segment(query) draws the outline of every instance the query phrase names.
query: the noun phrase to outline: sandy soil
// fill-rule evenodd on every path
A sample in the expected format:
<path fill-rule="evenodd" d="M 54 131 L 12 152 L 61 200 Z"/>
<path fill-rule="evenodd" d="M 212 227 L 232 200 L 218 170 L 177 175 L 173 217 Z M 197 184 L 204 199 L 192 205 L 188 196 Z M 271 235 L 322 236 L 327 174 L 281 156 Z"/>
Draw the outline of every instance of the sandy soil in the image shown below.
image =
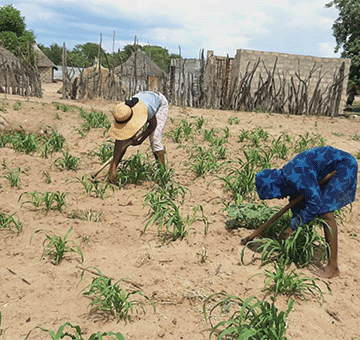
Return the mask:
<path fill-rule="evenodd" d="M 5 230 L 1 231 L 0 303 L 1 319 L 0 340 L 23 340 L 31 329 L 30 339 L 50 339 L 50 335 L 34 327 L 39 326 L 55 331 L 67 321 L 80 326 L 86 339 L 94 332 L 119 331 L 128 339 L 172 339 L 200 340 L 209 338 L 209 325 L 204 319 L 202 308 L 204 299 L 212 293 L 223 292 L 245 298 L 254 295 L 260 299 L 267 298 L 261 291 L 264 286 L 264 276 L 250 277 L 265 270 L 257 262 L 244 266 L 240 260 L 240 239 L 250 233 L 244 229 L 228 232 L 225 227 L 227 215 L 223 210 L 224 204 L 230 202 L 230 194 L 225 192 L 221 181 L 214 181 L 214 173 L 197 179 L 186 164 L 189 154 L 168 138 L 164 140 L 170 165 L 175 171 L 174 179 L 189 189 L 180 212 L 185 216 L 192 213 L 194 207 L 201 203 L 209 223 L 209 232 L 205 237 L 203 223 L 197 220 L 185 239 L 163 244 L 157 234 L 157 225 L 152 225 L 143 233 L 149 207 L 143 207 L 145 196 L 156 184 L 149 182 L 139 185 L 130 185 L 114 192 L 107 191 L 104 199 L 88 196 L 81 184 L 70 179 L 91 174 L 101 166 L 101 160 L 88 157 L 89 152 L 99 147 L 106 139 L 103 129 L 92 129 L 84 139 L 76 130 L 83 122 L 76 109 L 64 112 L 55 108 L 54 102 L 76 105 L 88 111 L 94 108 L 110 115 L 115 103 L 100 100 L 86 101 L 64 101 L 56 91 L 61 84 L 45 85 L 44 98 L 27 98 L 0 94 L 1 115 L 9 126 L 15 127 L 21 125 L 26 131 L 39 133 L 49 131 L 49 126 L 64 136 L 71 154 L 82 159 L 78 171 L 60 171 L 53 165 L 60 152 L 45 160 L 39 153 L 26 155 L 7 148 L 0 148 L 0 161 L 12 169 L 19 167 L 24 170 L 19 187 L 11 187 L 5 176 L 8 170 L 0 166 L 0 204 L 2 213 L 15 214 L 23 223 L 23 230 L 19 235 Z M 360 293 L 359 289 L 360 273 L 359 193 L 351 214 L 339 228 L 339 261 L 341 276 L 327 281 L 332 289 L 332 294 L 327 293 L 324 287 L 324 297 L 322 303 L 312 298 L 305 300 L 296 299 L 294 308 L 288 318 L 287 338 L 292 340 L 335 339 L 360 340 Z M 283 132 L 295 135 L 308 133 L 321 134 L 328 144 L 354 154 L 360 151 L 360 120 L 353 118 L 339 118 L 309 117 L 170 107 L 169 116 L 173 119 L 167 124 L 166 132 L 182 119 L 192 120 L 202 116 L 206 119 L 203 129 L 215 128 L 218 132 L 227 126 L 230 131 L 229 143 L 225 145 L 230 160 L 241 156 L 241 145 L 237 140 L 241 129 L 248 130 L 260 127 L 274 137 Z M 112 318 L 106 319 L 90 314 L 89 299 L 80 293 L 96 276 L 86 270 L 81 281 L 82 268 L 97 267 L 103 274 L 116 280 L 127 278 L 130 282 L 120 284 L 123 288 L 130 291 L 137 287 L 156 303 L 156 313 L 147 305 L 146 314 L 134 315 L 133 322 L 116 321 Z M 34 234 L 38 229 L 49 230 L 62 237 L 70 228 L 74 228 L 68 238 L 80 246 L 84 254 L 84 263 L 77 253 L 68 253 L 59 266 L 53 265 L 47 256 L 42 258 L 44 234 Z M 67 206 L 64 212 L 39 210 L 28 204 L 21 205 L 20 194 L 36 191 L 66 191 Z M 85 221 L 68 217 L 71 212 L 91 209 L 102 213 L 101 222 Z M 125 159 L 139 150 L 153 157 L 146 141 L 142 146 L 129 148 Z M 279 309 L 286 309 L 289 297 L 279 296 L 276 303 Z M 228 117 L 239 117 L 240 124 L 228 124 Z M 310 269 L 301 269 L 306 276 L 314 277 Z M 50 175 L 51 183 L 46 183 L 45 170 Z M 21 108 L 15 111 L 14 104 L 21 101 Z M 245 260 L 250 261 L 252 254 L 249 250 Z M 277 205 L 285 205 L 285 201 L 276 201 Z M 195 141 L 202 143 L 200 136 Z"/>

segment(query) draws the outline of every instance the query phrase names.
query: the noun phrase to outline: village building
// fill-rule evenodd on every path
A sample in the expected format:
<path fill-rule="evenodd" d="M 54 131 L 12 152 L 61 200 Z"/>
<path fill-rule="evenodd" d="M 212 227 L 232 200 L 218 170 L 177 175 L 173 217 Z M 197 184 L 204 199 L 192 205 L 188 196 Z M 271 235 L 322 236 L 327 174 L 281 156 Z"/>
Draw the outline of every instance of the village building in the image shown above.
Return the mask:
<path fill-rule="evenodd" d="M 129 58 L 122 64 L 115 68 L 115 74 L 119 77 L 121 81 L 129 90 L 130 96 L 138 92 L 147 90 L 165 92 L 167 79 L 167 74 L 157 65 L 139 48 L 137 51 L 133 52 Z"/>
<path fill-rule="evenodd" d="M 51 83 L 55 81 L 54 75 L 54 71 L 57 70 L 57 66 L 46 56 L 36 44 L 33 45 L 37 61 L 37 65 L 40 76 L 41 82 L 44 83 Z"/>

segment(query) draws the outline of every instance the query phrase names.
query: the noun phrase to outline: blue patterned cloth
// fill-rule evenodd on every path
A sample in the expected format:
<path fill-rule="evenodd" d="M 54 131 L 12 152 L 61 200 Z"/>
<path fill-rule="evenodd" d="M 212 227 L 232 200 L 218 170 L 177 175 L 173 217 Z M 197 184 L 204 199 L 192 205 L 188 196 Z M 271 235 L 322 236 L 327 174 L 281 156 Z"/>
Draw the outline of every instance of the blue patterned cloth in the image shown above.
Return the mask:
<path fill-rule="evenodd" d="M 266 169 L 256 174 L 256 186 L 260 199 L 284 198 L 290 196 L 290 201 L 302 193 L 306 199 L 292 209 L 293 217 L 291 221 L 291 226 L 294 231 L 297 227 L 308 223 L 319 215 L 336 210 L 354 201 L 356 192 L 357 182 L 358 163 L 353 156 L 341 150 L 329 146 L 325 147 L 317 147 L 301 152 L 281 169 Z M 336 174 L 331 178 L 329 182 L 320 188 L 318 181 L 334 170 L 336 170 Z"/>

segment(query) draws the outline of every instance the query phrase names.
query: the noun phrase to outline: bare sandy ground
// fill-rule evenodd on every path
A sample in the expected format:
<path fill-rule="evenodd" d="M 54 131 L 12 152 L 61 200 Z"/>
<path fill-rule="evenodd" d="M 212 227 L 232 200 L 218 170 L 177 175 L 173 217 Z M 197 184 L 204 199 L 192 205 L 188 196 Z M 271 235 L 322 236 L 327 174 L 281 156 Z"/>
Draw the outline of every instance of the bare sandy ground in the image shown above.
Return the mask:
<path fill-rule="evenodd" d="M 108 190 L 103 200 L 86 194 L 82 185 L 70 179 L 93 173 L 102 165 L 100 159 L 88 157 L 89 152 L 99 147 L 107 139 L 103 129 L 92 129 L 84 139 L 76 130 L 83 122 L 77 110 L 62 111 L 55 108 L 54 102 L 78 106 L 89 112 L 92 108 L 110 115 L 115 103 L 100 100 L 86 101 L 64 101 L 56 92 L 60 83 L 45 86 L 43 98 L 27 98 L 0 94 L 1 115 L 12 127 L 21 125 L 26 131 L 39 133 L 53 128 L 64 136 L 71 154 L 81 158 L 78 171 L 60 171 L 53 165 L 61 152 L 46 159 L 38 153 L 26 155 L 9 148 L 0 148 L 0 161 L 11 169 L 18 167 L 25 171 L 18 187 L 11 187 L 5 176 L 8 170 L 0 166 L 0 200 L 1 212 L 15 215 L 24 223 L 20 235 L 4 230 L 0 232 L 0 299 L 1 323 L 0 340 L 23 340 L 31 329 L 30 339 L 51 339 L 47 333 L 35 328 L 39 326 L 55 331 L 67 321 L 80 326 L 86 339 L 94 332 L 120 332 L 128 339 L 172 339 L 200 340 L 209 338 L 210 330 L 202 312 L 203 300 L 212 293 L 223 292 L 245 298 L 253 296 L 263 299 L 264 276 L 252 276 L 265 270 L 259 267 L 259 261 L 248 265 L 240 264 L 241 238 L 249 234 L 249 230 L 241 229 L 230 232 L 225 229 L 227 214 L 223 210 L 224 204 L 231 201 L 230 194 L 225 192 L 221 181 L 215 181 L 214 173 L 197 178 L 188 168 L 189 153 L 168 138 L 164 138 L 169 164 L 175 171 L 174 179 L 188 188 L 181 210 L 183 217 L 190 213 L 200 203 L 209 222 L 209 231 L 205 237 L 203 222 L 196 221 L 185 239 L 163 244 L 157 234 L 157 225 L 152 225 L 143 233 L 149 207 L 144 205 L 144 197 L 156 184 L 149 182 L 138 185 L 129 185 L 113 192 Z M 327 293 L 323 284 L 324 297 L 322 302 L 312 298 L 306 300 L 296 299 L 294 308 L 288 318 L 287 338 L 292 340 L 337 339 L 353 340 L 360 339 L 360 272 L 359 193 L 351 213 L 339 228 L 339 261 L 341 276 L 328 281 L 333 294 Z M 236 160 L 242 153 L 238 139 L 241 129 L 250 130 L 259 127 L 275 137 L 284 132 L 295 135 L 308 133 L 322 135 L 328 144 L 354 154 L 360 151 L 360 121 L 352 118 L 338 118 L 310 117 L 170 107 L 167 132 L 183 119 L 192 121 L 201 116 L 205 118 L 203 129 L 215 128 L 218 132 L 228 126 L 230 134 L 229 141 L 226 145 L 228 160 Z M 124 289 L 131 291 L 137 287 L 156 304 L 156 312 L 148 305 L 145 313 L 134 314 L 133 322 L 116 322 L 114 318 L 105 319 L 90 314 L 89 301 L 81 292 L 96 276 L 86 271 L 81 281 L 82 268 L 97 267 L 103 274 L 116 280 L 127 278 L 130 282 L 121 284 Z M 42 257 L 44 234 L 34 234 L 37 229 L 50 230 L 62 237 L 70 228 L 74 228 L 68 238 L 81 247 L 84 255 L 84 263 L 77 253 L 69 253 L 57 267 L 46 257 Z M 65 212 L 38 210 L 18 199 L 22 193 L 53 191 L 67 192 Z M 91 209 L 102 213 L 101 222 L 96 222 L 69 218 L 70 212 Z M 152 157 L 148 144 L 144 142 L 142 146 L 129 148 L 125 160 L 139 150 Z M 276 302 L 278 309 L 286 310 L 289 297 L 279 296 Z M 239 117 L 240 124 L 229 124 L 228 117 Z M 309 269 L 298 269 L 310 277 L 314 277 Z M 245 259 L 248 263 L 253 255 L 249 250 Z M 19 110 L 14 109 L 15 102 L 22 102 Z M 51 177 L 51 183 L 46 183 L 45 172 Z M 276 205 L 287 203 L 279 200 Z M 201 145 L 201 137 L 195 140 Z"/>

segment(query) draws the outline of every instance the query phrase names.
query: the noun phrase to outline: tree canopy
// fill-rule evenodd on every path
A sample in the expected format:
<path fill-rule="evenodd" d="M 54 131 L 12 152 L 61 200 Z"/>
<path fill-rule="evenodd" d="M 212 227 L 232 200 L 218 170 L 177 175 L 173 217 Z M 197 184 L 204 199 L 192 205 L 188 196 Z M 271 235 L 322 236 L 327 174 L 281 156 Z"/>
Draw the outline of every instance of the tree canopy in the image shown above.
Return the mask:
<path fill-rule="evenodd" d="M 171 58 L 176 58 L 180 56 L 173 54 L 169 54 L 167 49 L 159 46 L 149 45 L 142 46 L 135 43 L 133 44 L 129 44 L 124 46 L 123 50 L 116 52 L 118 53 L 106 53 L 102 48 L 100 52 L 100 59 L 102 66 L 109 68 L 118 66 L 125 61 L 131 56 L 132 52 L 139 48 L 155 62 L 160 68 L 166 72 L 169 71 Z M 67 62 L 68 66 L 79 67 L 89 67 L 93 65 L 99 54 L 100 45 L 98 44 L 88 42 L 88 43 L 81 45 L 82 44 L 77 45 L 71 50 L 67 51 Z M 62 61 L 62 47 L 55 43 L 47 47 L 41 44 L 37 45 L 52 62 L 57 65 L 61 65 Z"/>
<path fill-rule="evenodd" d="M 26 30 L 25 18 L 21 15 L 20 11 L 15 8 L 11 5 L 5 5 L 0 8 L 0 41 L 3 46 L 8 50 L 12 52 L 19 57 L 23 57 L 29 60 L 33 57 L 33 51 L 32 46 L 35 41 L 35 36 L 33 32 Z"/>
<path fill-rule="evenodd" d="M 335 21 L 332 28 L 333 30 L 333 34 L 336 40 L 335 53 L 342 49 L 341 55 L 342 57 L 351 59 L 351 65 L 349 79 L 349 86 L 355 85 L 360 90 L 360 0 L 333 0 L 326 4 L 326 7 L 336 7 L 339 11 L 339 16 Z"/>

